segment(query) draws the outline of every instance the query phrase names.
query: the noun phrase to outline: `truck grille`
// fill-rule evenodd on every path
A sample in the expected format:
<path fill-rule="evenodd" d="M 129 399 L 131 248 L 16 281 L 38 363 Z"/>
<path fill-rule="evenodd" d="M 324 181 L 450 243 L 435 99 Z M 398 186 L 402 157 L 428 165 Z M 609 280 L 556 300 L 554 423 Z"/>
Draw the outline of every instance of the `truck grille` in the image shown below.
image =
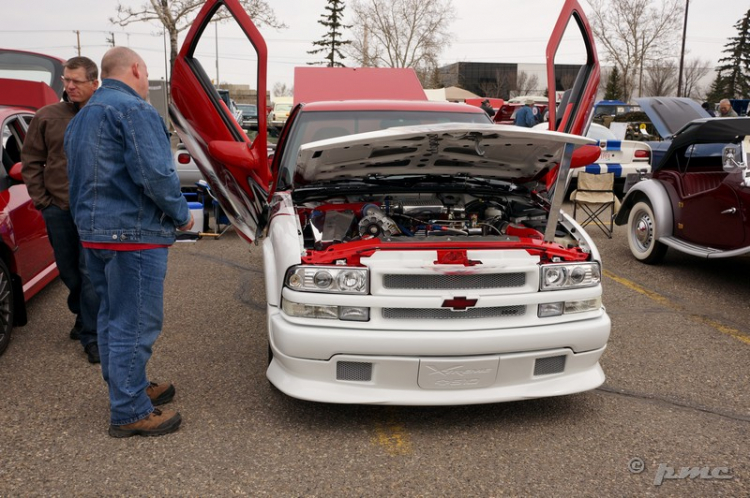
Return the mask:
<path fill-rule="evenodd" d="M 518 305 L 516 306 L 490 307 L 482 308 L 470 308 L 465 311 L 454 311 L 450 309 L 440 308 L 382 308 L 382 314 L 383 318 L 388 319 L 474 319 L 504 317 L 514 317 L 523 316 L 526 312 L 526 305 Z"/>
<path fill-rule="evenodd" d="M 523 287 L 526 283 L 526 273 L 503 273 L 501 274 L 442 275 L 415 275 L 387 274 L 383 276 L 383 286 L 387 289 L 412 289 L 417 290 L 421 289 L 444 290 L 501 288 Z"/>

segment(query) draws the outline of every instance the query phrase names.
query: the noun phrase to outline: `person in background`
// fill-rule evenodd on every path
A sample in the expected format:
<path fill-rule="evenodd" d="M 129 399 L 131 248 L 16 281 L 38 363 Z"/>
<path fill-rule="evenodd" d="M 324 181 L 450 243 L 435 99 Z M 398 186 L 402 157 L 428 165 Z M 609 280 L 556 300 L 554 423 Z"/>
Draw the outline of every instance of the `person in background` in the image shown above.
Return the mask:
<path fill-rule="evenodd" d="M 490 118 L 494 117 L 496 112 L 491 105 L 489 99 L 484 99 L 481 104 L 480 107 L 487 113 Z"/>
<path fill-rule="evenodd" d="M 147 65 L 137 53 L 125 47 L 116 47 L 109 50 L 102 59 L 102 86 L 69 124 L 65 137 L 65 148 L 68 158 L 71 209 L 84 248 L 88 270 L 101 303 L 98 319 L 98 335 L 103 377 L 109 388 L 110 416 L 109 435 L 117 438 L 137 435 L 156 436 L 171 433 L 179 428 L 182 416 L 175 410 L 153 408 L 172 401 L 176 390 L 171 383 L 157 384 L 148 380 L 146 369 L 155 342 L 162 331 L 163 319 L 163 294 L 169 247 L 175 240 L 175 229 L 188 230 L 194 225 L 192 215 L 180 190 L 180 182 L 174 169 L 168 130 L 155 108 L 147 102 L 149 87 Z"/>
<path fill-rule="evenodd" d="M 738 115 L 731 106 L 731 102 L 727 99 L 722 99 L 719 104 L 719 112 L 718 117 L 738 117 Z"/>
<path fill-rule="evenodd" d="M 96 324 L 99 301 L 86 269 L 83 249 L 70 211 L 69 200 L 67 161 L 64 150 L 64 133 L 69 122 L 89 100 L 98 86 L 98 67 L 93 61 L 85 57 L 74 57 L 64 64 L 62 77 L 67 100 L 43 107 L 35 115 L 31 122 L 22 150 L 22 174 L 30 196 L 34 204 L 42 213 L 61 279 L 70 292 L 67 301 L 69 310 L 76 316 L 75 323 L 69 334 L 70 338 L 81 342 L 90 363 L 100 363 Z"/>
<path fill-rule="evenodd" d="M 708 112 L 710 116 L 715 117 L 716 117 L 716 113 L 712 105 L 708 102 L 703 102 L 702 104 L 702 108 Z"/>
<path fill-rule="evenodd" d="M 534 101 L 530 99 L 525 101 L 524 106 L 523 106 L 517 110 L 514 120 L 514 124 L 518 126 L 528 127 L 530 128 L 534 126 L 537 122 L 534 113 Z"/>

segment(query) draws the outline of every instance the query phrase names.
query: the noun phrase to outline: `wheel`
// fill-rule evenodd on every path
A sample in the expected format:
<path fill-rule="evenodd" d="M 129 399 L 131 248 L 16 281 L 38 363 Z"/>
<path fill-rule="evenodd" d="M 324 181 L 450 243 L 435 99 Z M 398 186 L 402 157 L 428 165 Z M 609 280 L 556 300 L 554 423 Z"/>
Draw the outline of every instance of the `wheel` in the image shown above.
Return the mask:
<path fill-rule="evenodd" d="M 0 259 L 0 355 L 4 352 L 10 342 L 13 325 L 13 320 L 14 298 L 10 271 L 8 269 L 6 264 Z"/>
<path fill-rule="evenodd" d="M 630 212 L 628 220 L 628 241 L 631 252 L 636 259 L 646 264 L 656 264 L 660 262 L 666 254 L 667 246 L 659 242 L 655 238 L 655 228 L 657 222 L 650 204 L 646 200 L 636 202 Z"/>

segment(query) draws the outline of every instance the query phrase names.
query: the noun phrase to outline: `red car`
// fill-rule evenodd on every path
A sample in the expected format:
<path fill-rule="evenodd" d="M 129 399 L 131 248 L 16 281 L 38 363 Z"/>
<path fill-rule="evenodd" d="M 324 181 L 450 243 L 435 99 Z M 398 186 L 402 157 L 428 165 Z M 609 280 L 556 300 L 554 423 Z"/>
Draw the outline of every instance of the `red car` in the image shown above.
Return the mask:
<path fill-rule="evenodd" d="M 692 121 L 673 136 L 669 148 L 660 162 L 652 164 L 653 174 L 643 176 L 629 191 L 615 220 L 618 225 L 627 225 L 629 247 L 635 258 L 644 263 L 653 264 L 660 262 L 669 248 L 703 258 L 722 258 L 750 253 L 750 174 L 748 162 L 750 155 L 750 118 L 704 118 Z"/>
<path fill-rule="evenodd" d="M 494 122 L 500 124 L 514 124 L 516 111 L 525 105 L 522 103 L 504 103 L 498 110 L 493 119 Z M 538 103 L 534 103 L 533 112 L 538 124 L 546 120 L 545 117 L 548 105 L 547 103 Z"/>
<path fill-rule="evenodd" d="M 36 108 L 59 101 L 62 90 L 62 60 L 38 54 L 0 49 L 0 68 L 5 76 L 16 69 L 35 76 L 44 82 L 0 78 L 0 123 L 2 163 L 0 170 L 0 353 L 4 352 L 10 340 L 13 327 L 26 324 L 26 308 L 25 303 L 58 275 L 52 248 L 49 242 L 44 221 L 40 212 L 36 210 L 21 177 L 20 151 Z"/>

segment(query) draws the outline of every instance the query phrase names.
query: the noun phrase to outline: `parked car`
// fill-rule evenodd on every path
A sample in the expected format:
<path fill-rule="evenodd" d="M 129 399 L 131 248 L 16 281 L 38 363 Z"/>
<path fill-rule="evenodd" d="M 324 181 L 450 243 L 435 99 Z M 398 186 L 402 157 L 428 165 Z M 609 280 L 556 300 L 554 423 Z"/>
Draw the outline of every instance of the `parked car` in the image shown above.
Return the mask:
<path fill-rule="evenodd" d="M 614 131 L 617 126 L 624 126 L 624 139 L 638 141 L 648 144 L 652 151 L 651 166 L 656 166 L 662 159 L 670 146 L 671 137 L 693 120 L 711 117 L 708 112 L 695 101 L 689 98 L 667 97 L 645 97 L 635 99 L 638 105 L 638 109 L 615 117 L 609 125 L 610 129 Z M 713 151 L 717 156 L 721 156 L 721 147 L 715 147 Z"/>
<path fill-rule="evenodd" d="M 243 121 L 243 114 L 241 109 L 237 105 L 234 100 L 230 96 L 229 90 L 225 89 L 217 89 L 217 91 L 222 100 L 227 107 L 230 113 L 234 119 L 238 124 L 242 125 Z"/>
<path fill-rule="evenodd" d="M 502 124 L 514 124 L 516 112 L 526 104 L 523 103 L 509 103 L 502 104 L 493 118 L 495 123 Z M 548 104 L 546 103 L 535 102 L 532 110 L 537 123 L 542 123 L 545 121 L 547 114 Z"/>
<path fill-rule="evenodd" d="M 242 125 L 243 129 L 252 130 L 256 130 L 258 127 L 258 122 L 257 105 L 253 104 L 244 104 L 237 104 L 238 109 L 242 111 Z"/>
<path fill-rule="evenodd" d="M 599 361 L 609 336 L 610 322 L 601 301 L 601 258 L 592 239 L 561 209 L 568 166 L 591 163 L 600 152 L 593 140 L 580 136 L 598 86 L 598 60 L 578 1 L 567 0 L 550 45 L 560 44 L 567 22 L 581 30 L 581 45 L 589 50 L 559 133 L 493 124 L 480 108 L 464 104 L 399 99 L 422 86 L 409 68 L 343 68 L 311 67 L 295 71 L 295 94 L 307 96 L 294 107 L 279 137 L 270 172 L 265 158 L 266 138 L 262 133 L 253 142 L 233 132 L 214 94 L 195 48 L 218 4 L 234 17 L 254 47 L 266 46 L 238 0 L 208 0 L 188 33 L 176 62 L 172 86 L 175 126 L 241 237 L 262 245 L 266 288 L 269 362 L 267 376 L 274 386 L 290 396 L 323 402 L 422 405 L 487 403 L 568 394 L 596 388 L 605 380 Z M 267 54 L 258 51 L 259 74 L 264 74 Z M 335 101 L 315 99 L 316 91 L 337 95 Z M 264 127 L 264 101 L 259 102 L 259 127 Z M 328 81 L 330 85 L 311 85 L 307 78 Z"/>
<path fill-rule="evenodd" d="M 657 264 L 664 258 L 668 248 L 703 258 L 721 258 L 750 253 L 750 220 L 746 212 L 750 204 L 750 171 L 748 167 L 750 128 L 750 118 L 708 118 L 693 121 L 674 135 L 662 160 L 653 166 L 651 175 L 646 175 L 630 189 L 615 220 L 618 225 L 627 225 L 628 243 L 633 256 L 643 263 Z M 720 157 L 711 152 L 719 146 L 724 151 Z"/>
<path fill-rule="evenodd" d="M 576 186 L 578 174 L 581 170 L 593 174 L 613 173 L 615 178 L 615 189 L 619 196 L 624 193 L 626 180 L 633 175 L 637 175 L 650 172 L 651 149 L 648 144 L 641 142 L 617 139 L 609 129 L 602 125 L 591 123 L 586 135 L 589 138 L 596 140 L 601 150 L 599 157 L 595 162 L 582 168 L 572 168 L 569 173 L 570 179 L 568 191 L 572 190 Z M 534 127 L 536 129 L 546 129 L 549 125 L 545 122 Z"/>
<path fill-rule="evenodd" d="M 26 325 L 26 302 L 58 276 L 58 271 L 42 215 L 34 206 L 21 177 L 20 152 L 35 111 L 45 105 L 59 101 L 62 90 L 62 85 L 56 85 L 62 73 L 62 60 L 44 55 L 11 50 L 0 49 L 0 70 L 4 77 L 0 81 L 0 126 L 2 166 L 0 170 L 0 353 L 4 352 L 10 341 L 14 326 Z M 35 81 L 27 81 L 13 77 L 23 78 L 33 74 Z M 57 93 L 50 85 L 54 85 L 61 92 Z"/>
<path fill-rule="evenodd" d="M 615 117 L 624 115 L 633 112 L 637 112 L 641 110 L 637 105 L 631 104 L 618 100 L 601 100 L 595 104 L 594 108 L 592 121 L 597 124 L 600 124 L 608 127 L 609 125 Z"/>
<path fill-rule="evenodd" d="M 269 121 L 272 127 L 282 128 L 289 117 L 293 106 L 291 99 L 287 100 L 277 100 L 274 104 L 274 106 L 269 116 Z"/>
<path fill-rule="evenodd" d="M 183 189 L 191 189 L 195 188 L 198 181 L 203 179 L 203 175 L 184 144 L 181 142 L 178 143 L 176 151 L 174 153 L 174 166 L 180 180 L 180 187 Z"/>

